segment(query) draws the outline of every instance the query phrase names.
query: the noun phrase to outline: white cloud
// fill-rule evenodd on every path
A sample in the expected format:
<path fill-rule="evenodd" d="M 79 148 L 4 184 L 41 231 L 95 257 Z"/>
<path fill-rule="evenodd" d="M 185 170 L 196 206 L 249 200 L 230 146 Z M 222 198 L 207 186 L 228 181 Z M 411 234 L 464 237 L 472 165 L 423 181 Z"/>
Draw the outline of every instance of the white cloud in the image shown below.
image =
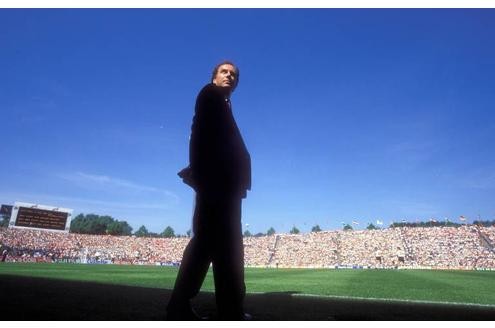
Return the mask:
<path fill-rule="evenodd" d="M 150 186 L 135 183 L 131 181 L 105 175 L 97 175 L 80 172 L 69 174 L 59 174 L 58 177 L 88 189 L 103 189 L 110 192 L 120 192 L 125 191 L 135 193 L 152 193 L 162 195 L 175 202 L 179 202 L 179 197 L 174 193 L 168 190 L 165 190 Z"/>
<path fill-rule="evenodd" d="M 123 202 L 113 201 L 105 201 L 92 199 L 88 198 L 72 197 L 58 195 L 40 194 L 16 192 L 8 192 L 6 193 L 0 193 L 0 199 L 5 202 L 13 202 L 18 201 L 51 206 L 60 206 L 72 208 L 86 209 L 99 208 L 111 209 L 134 210 L 152 209 L 161 210 L 166 210 L 171 207 L 164 203 Z"/>

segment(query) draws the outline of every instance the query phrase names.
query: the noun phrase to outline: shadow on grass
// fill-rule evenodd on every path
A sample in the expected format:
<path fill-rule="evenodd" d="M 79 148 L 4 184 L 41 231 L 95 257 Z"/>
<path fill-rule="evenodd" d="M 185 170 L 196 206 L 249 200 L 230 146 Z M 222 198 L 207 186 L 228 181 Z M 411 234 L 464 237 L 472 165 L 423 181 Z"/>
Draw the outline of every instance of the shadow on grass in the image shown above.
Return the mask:
<path fill-rule="evenodd" d="M 0 275 L 2 320 L 38 320 L 165 320 L 165 309 L 171 291 L 162 289 L 134 287 L 41 278 L 35 278 L 6 275 Z M 397 303 L 381 301 L 335 299 L 304 296 L 294 291 L 253 294 L 246 295 L 245 308 L 246 312 L 251 313 L 255 320 L 459 320 L 495 320 L 495 308 L 485 307 L 453 305 Z M 192 302 L 200 315 L 213 316 L 215 312 L 214 293 L 201 292 Z"/>

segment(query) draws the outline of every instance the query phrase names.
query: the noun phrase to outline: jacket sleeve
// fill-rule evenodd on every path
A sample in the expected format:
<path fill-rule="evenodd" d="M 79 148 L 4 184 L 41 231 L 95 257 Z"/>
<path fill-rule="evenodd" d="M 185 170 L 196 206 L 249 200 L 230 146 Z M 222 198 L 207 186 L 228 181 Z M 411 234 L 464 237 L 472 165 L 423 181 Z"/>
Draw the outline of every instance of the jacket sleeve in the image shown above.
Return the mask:
<path fill-rule="evenodd" d="M 224 98 L 212 87 L 207 85 L 199 94 L 196 101 L 195 112 L 191 132 L 189 155 L 193 178 L 199 191 L 213 189 L 216 185 L 221 184 L 222 176 L 221 177 L 223 153 L 222 138 L 224 127 L 221 111 L 224 105 Z"/>

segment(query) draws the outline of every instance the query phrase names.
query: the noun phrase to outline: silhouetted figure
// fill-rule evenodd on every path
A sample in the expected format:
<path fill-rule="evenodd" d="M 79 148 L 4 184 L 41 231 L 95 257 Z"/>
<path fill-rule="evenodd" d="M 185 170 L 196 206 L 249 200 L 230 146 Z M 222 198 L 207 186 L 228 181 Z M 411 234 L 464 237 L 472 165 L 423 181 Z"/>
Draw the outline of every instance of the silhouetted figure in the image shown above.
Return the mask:
<path fill-rule="evenodd" d="M 5 248 L 6 249 L 2 249 L 1 254 L 1 262 L 5 262 L 6 260 L 6 258 L 8 254 L 8 250 Z"/>
<path fill-rule="evenodd" d="M 243 320 L 248 318 L 243 309 L 243 302 L 245 294 L 244 273 L 244 254 L 241 221 L 241 203 L 251 185 L 251 164 L 249 155 L 231 111 L 230 96 L 239 82 L 239 70 L 232 62 L 223 62 L 215 67 L 211 82 L 202 89 L 197 98 L 191 133 L 189 154 L 190 166 L 178 173 L 185 182 L 196 190 L 196 203 L 193 218 L 193 236 L 185 250 L 180 268 L 167 310 L 167 318 L 171 320 L 190 320 L 199 319 L 191 307 L 190 300 L 198 294 L 211 262 L 213 270 L 218 319 L 225 320 Z"/>

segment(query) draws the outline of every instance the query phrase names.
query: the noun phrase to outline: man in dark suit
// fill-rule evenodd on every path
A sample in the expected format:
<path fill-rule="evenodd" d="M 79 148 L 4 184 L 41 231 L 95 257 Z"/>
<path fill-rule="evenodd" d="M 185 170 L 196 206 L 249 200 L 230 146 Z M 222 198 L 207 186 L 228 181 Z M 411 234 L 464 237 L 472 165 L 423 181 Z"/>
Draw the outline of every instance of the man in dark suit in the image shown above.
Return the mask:
<path fill-rule="evenodd" d="M 245 294 L 244 273 L 244 255 L 241 220 L 241 203 L 247 192 L 251 187 L 251 166 L 250 157 L 232 113 L 230 98 L 239 81 L 239 70 L 232 62 L 222 62 L 214 68 L 211 82 L 202 89 L 197 97 L 190 141 L 190 165 L 178 174 L 196 191 L 196 204 L 193 219 L 193 236 L 185 250 L 172 295 L 167 308 L 167 318 L 173 320 L 193 320 L 199 318 L 191 308 L 190 301 L 199 291 L 211 262 L 213 270 L 218 318 L 225 320 L 241 320 L 250 318 L 243 310 L 243 302 Z"/>

